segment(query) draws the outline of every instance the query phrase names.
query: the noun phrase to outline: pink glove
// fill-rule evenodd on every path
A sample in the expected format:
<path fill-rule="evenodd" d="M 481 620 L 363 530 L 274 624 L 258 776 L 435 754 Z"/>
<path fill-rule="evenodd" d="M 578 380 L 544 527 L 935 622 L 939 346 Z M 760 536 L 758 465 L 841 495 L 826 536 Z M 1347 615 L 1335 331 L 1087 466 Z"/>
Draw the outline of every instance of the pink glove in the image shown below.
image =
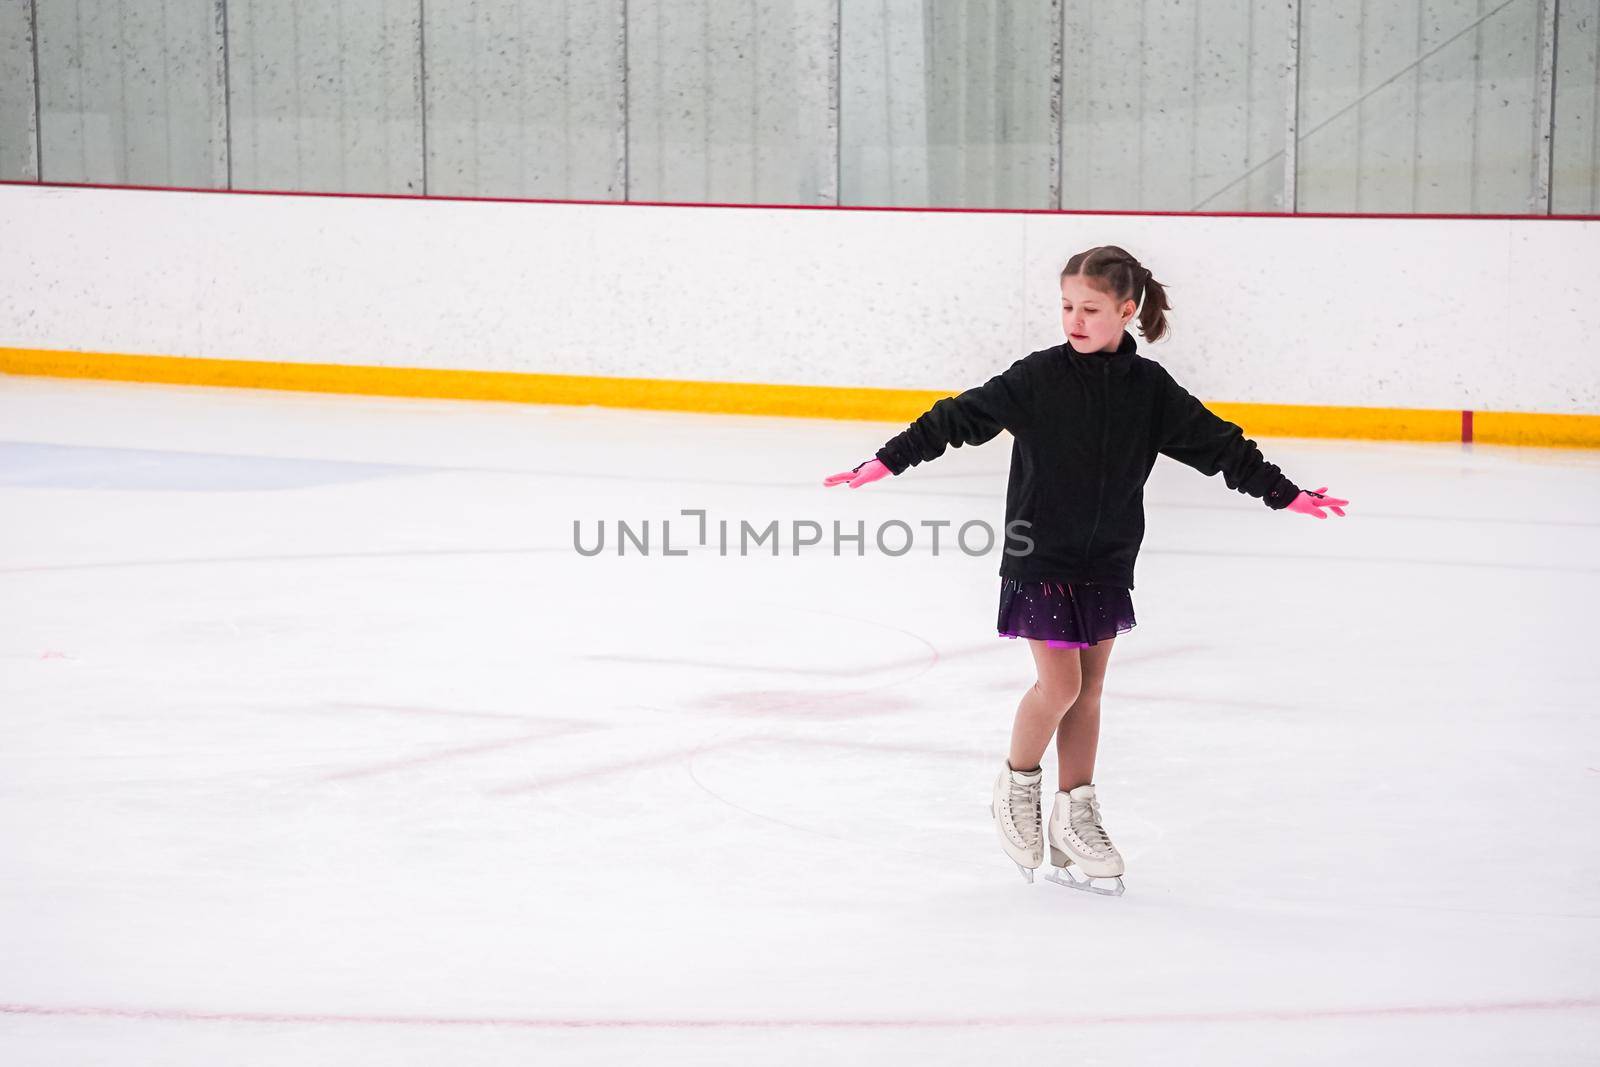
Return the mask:
<path fill-rule="evenodd" d="M 857 488 L 891 474 L 890 470 L 879 460 L 874 458 L 859 465 L 851 471 L 830 475 L 824 482 L 825 486 L 831 486 L 845 482 L 848 482 L 850 488 Z"/>
<path fill-rule="evenodd" d="M 1341 508 L 1348 505 L 1349 501 L 1325 496 L 1327 486 L 1315 491 L 1302 491 L 1285 509 L 1324 519 L 1328 516 L 1322 509 L 1327 508 L 1342 517 L 1346 514 Z"/>

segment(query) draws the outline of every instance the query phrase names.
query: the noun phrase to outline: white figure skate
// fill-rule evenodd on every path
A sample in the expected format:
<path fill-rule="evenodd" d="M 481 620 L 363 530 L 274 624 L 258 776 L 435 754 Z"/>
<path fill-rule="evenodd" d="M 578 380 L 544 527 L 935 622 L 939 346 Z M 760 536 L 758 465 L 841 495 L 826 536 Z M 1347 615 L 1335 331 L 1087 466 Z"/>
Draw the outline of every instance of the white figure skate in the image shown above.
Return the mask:
<path fill-rule="evenodd" d="M 1033 872 L 1043 864 L 1043 838 L 1041 822 L 1041 793 L 1042 767 L 1023 773 L 1012 770 L 1008 761 L 995 783 L 990 809 L 1004 850 L 1015 863 L 1025 881 L 1033 883 Z"/>
<path fill-rule="evenodd" d="M 1047 831 L 1052 867 L 1045 879 L 1067 887 L 1107 896 L 1121 896 L 1125 888 L 1121 877 L 1125 869 L 1123 859 L 1103 829 L 1094 785 L 1085 783 L 1069 791 L 1057 791 Z M 1115 879 L 1115 889 L 1094 884 L 1095 879 Z M 1081 880 L 1070 869 L 1075 865 L 1084 876 Z"/>

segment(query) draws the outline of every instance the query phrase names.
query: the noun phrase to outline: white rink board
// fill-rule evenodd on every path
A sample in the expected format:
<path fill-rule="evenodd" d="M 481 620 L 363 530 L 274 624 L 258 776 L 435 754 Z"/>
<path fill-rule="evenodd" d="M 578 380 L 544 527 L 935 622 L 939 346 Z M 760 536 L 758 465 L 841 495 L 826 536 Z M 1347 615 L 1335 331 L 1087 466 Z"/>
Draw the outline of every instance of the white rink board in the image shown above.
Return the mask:
<path fill-rule="evenodd" d="M 1070 253 L 1108 241 L 1128 247 L 1172 287 L 1175 339 L 1148 350 L 1202 398 L 1219 401 L 1570 413 L 1600 411 L 1599 223 L 1582 221 L 1171 217 L 675 207 L 241 195 L 0 186 L 0 346 L 229 358 L 746 382 L 952 389 L 979 383 L 1028 352 L 1060 343 L 1056 275 Z"/>

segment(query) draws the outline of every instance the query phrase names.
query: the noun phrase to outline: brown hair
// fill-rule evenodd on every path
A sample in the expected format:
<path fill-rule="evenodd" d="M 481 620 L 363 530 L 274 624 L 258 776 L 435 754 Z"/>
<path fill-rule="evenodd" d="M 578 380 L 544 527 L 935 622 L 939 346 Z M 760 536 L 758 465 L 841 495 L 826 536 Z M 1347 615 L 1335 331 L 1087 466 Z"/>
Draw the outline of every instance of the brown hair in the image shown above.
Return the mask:
<path fill-rule="evenodd" d="M 1096 287 L 1112 295 L 1117 301 L 1134 300 L 1139 307 L 1138 322 L 1140 333 L 1149 341 L 1158 341 L 1170 333 L 1165 314 L 1170 308 L 1164 287 L 1127 251 L 1117 246 L 1107 245 L 1092 248 L 1071 257 L 1059 277 L 1081 276 L 1094 281 Z"/>

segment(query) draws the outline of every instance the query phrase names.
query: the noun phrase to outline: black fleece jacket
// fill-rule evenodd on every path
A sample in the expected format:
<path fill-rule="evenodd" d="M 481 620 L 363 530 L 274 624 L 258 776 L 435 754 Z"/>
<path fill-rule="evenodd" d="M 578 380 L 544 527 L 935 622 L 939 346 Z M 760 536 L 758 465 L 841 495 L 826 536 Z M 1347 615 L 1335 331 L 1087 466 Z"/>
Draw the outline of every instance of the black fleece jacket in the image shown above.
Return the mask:
<path fill-rule="evenodd" d="M 1066 344 L 1029 354 L 982 385 L 940 400 L 875 454 L 895 475 L 943 454 L 947 446 L 980 445 L 1007 429 L 1013 438 L 1000 575 L 1026 581 L 1102 582 L 1132 589 L 1135 563 L 1144 533 L 1143 489 L 1158 455 L 1166 455 L 1211 476 L 1221 472 L 1227 487 L 1260 499 L 1272 510 L 1285 509 L 1301 491 L 1264 457 L 1239 426 L 1220 418 L 1178 384 L 1160 364 L 1138 355 L 1134 338 L 1126 332 L 1115 353 L 1080 354 Z"/>

